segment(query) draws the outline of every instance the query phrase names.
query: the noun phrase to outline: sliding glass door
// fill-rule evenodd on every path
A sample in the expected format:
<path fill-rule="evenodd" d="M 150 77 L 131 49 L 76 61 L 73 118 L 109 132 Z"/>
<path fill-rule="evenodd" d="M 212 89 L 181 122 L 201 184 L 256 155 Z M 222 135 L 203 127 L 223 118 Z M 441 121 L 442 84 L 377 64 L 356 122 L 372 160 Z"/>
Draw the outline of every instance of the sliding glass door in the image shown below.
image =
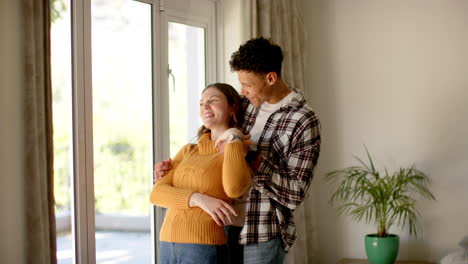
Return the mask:
<path fill-rule="evenodd" d="M 51 0 L 52 16 L 51 35 L 55 163 L 54 167 L 57 229 L 57 263 L 157 263 L 158 232 L 164 216 L 162 209 L 150 205 L 149 194 L 152 188 L 152 169 L 154 162 L 174 155 L 181 146 L 196 139 L 196 131 L 200 124 L 198 113 L 198 102 L 201 91 L 207 84 L 215 80 L 215 1 L 207 0 Z"/>
<path fill-rule="evenodd" d="M 153 163 L 152 120 L 152 61 L 151 4 L 128 0 L 101 0 L 92 2 L 91 9 L 92 53 L 93 154 L 94 160 L 94 195 L 96 254 L 96 261 L 110 263 L 151 263 L 151 207 L 148 201 L 148 194 L 151 188 L 152 161 Z"/>

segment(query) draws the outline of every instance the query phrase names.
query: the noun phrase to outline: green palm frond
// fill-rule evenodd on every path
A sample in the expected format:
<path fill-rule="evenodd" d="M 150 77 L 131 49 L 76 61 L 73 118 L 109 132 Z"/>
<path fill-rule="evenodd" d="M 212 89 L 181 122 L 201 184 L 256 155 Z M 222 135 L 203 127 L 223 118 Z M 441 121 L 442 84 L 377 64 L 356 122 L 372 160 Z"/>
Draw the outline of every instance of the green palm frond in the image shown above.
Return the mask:
<path fill-rule="evenodd" d="M 416 208 L 416 200 L 411 196 L 416 194 L 426 199 L 435 200 L 435 196 L 431 192 L 428 187 L 430 180 L 427 175 L 413 166 L 409 168 L 400 168 L 391 175 L 385 167 L 384 173 L 380 173 L 376 168 L 367 147 L 365 147 L 368 163 L 365 162 L 359 158 L 355 157 L 360 165 L 356 166 L 352 166 L 327 173 L 325 177 L 326 182 L 332 183 L 336 186 L 330 197 L 330 203 L 334 204 L 338 204 L 338 213 L 349 215 L 353 220 L 360 221 L 364 220 L 367 223 L 372 223 L 376 225 L 378 236 L 386 236 L 391 226 L 396 225 L 403 227 L 407 226 L 410 234 L 416 236 L 421 231 L 417 221 L 419 214 Z"/>

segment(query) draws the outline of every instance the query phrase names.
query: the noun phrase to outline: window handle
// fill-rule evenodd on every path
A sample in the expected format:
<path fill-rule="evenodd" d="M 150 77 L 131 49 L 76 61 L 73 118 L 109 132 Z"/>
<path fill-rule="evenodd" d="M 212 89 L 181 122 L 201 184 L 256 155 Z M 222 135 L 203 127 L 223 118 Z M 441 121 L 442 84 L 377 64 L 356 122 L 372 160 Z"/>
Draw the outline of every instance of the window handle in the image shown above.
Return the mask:
<path fill-rule="evenodd" d="M 172 81 L 173 85 L 173 91 L 175 94 L 175 77 L 173 73 L 172 72 L 172 68 L 171 70 L 170 65 L 168 65 L 168 71 L 169 77 L 172 77 L 173 83 Z"/>

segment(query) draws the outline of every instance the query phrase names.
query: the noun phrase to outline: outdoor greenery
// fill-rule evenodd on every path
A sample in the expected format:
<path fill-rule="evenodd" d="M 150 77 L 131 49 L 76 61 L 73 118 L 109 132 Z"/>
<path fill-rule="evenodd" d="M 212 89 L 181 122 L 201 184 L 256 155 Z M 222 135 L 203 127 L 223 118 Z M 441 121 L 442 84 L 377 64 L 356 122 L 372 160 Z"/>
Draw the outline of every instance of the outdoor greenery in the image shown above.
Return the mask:
<path fill-rule="evenodd" d="M 65 211 L 70 211 L 70 191 L 71 159 L 70 144 L 68 143 L 66 138 L 54 136 L 54 184 L 55 208 L 56 212 Z M 57 133 L 59 129 L 56 129 L 55 136 Z"/>
<path fill-rule="evenodd" d="M 54 23 L 57 19 L 61 18 L 62 15 L 66 10 L 67 9 L 65 3 L 64 4 L 63 0 L 50 0 L 51 12 L 51 22 Z"/>
<path fill-rule="evenodd" d="M 359 165 L 333 171 L 327 174 L 325 180 L 332 183 L 337 183 L 336 187 L 331 195 L 330 201 L 332 204 L 339 203 L 339 213 L 350 215 L 354 220 L 359 221 L 364 220 L 368 223 L 371 222 L 376 225 L 378 237 L 386 237 L 391 226 L 395 224 L 401 227 L 408 226 L 410 235 L 417 236 L 420 227 L 417 220 L 419 214 L 416 205 L 416 201 L 412 194 L 418 194 L 426 199 L 435 200 L 435 198 L 428 188 L 429 182 L 429 177 L 424 173 L 413 166 L 409 168 L 400 168 L 391 175 L 385 168 L 384 172 L 377 171 L 371 156 L 366 148 L 368 160 L 367 164 L 357 157 L 354 157 L 359 161 Z"/>
<path fill-rule="evenodd" d="M 149 214 L 149 209 L 148 194 L 150 190 L 150 184 L 149 177 L 151 174 L 151 145 L 146 145 L 142 142 L 138 142 L 138 138 L 130 136 L 119 138 L 113 140 L 111 139 L 95 148 L 94 176 L 96 189 L 95 192 L 95 207 L 97 212 L 118 213 L 143 214 Z"/>

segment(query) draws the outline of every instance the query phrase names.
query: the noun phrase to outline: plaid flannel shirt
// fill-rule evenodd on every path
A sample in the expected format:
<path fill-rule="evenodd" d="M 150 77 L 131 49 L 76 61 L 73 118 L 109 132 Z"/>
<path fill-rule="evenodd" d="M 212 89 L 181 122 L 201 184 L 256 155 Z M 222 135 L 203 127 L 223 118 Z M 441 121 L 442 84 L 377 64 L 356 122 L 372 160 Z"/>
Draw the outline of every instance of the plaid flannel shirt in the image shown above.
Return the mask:
<path fill-rule="evenodd" d="M 253 178 L 248 202 L 246 208 L 246 214 L 245 223 L 240 235 L 239 242 L 244 245 L 268 241 L 275 238 L 281 238 L 283 247 L 287 252 L 296 239 L 294 216 L 294 211 L 304 199 L 311 182 L 318 159 L 320 148 L 320 122 L 301 94 L 298 90 L 293 90 L 297 93 L 293 98 L 290 103 L 271 114 L 259 139 L 257 147 L 263 156 L 263 160 Z M 258 110 L 244 97 L 242 105 L 245 111 L 243 128 L 246 132 L 250 131 L 254 124 Z"/>

